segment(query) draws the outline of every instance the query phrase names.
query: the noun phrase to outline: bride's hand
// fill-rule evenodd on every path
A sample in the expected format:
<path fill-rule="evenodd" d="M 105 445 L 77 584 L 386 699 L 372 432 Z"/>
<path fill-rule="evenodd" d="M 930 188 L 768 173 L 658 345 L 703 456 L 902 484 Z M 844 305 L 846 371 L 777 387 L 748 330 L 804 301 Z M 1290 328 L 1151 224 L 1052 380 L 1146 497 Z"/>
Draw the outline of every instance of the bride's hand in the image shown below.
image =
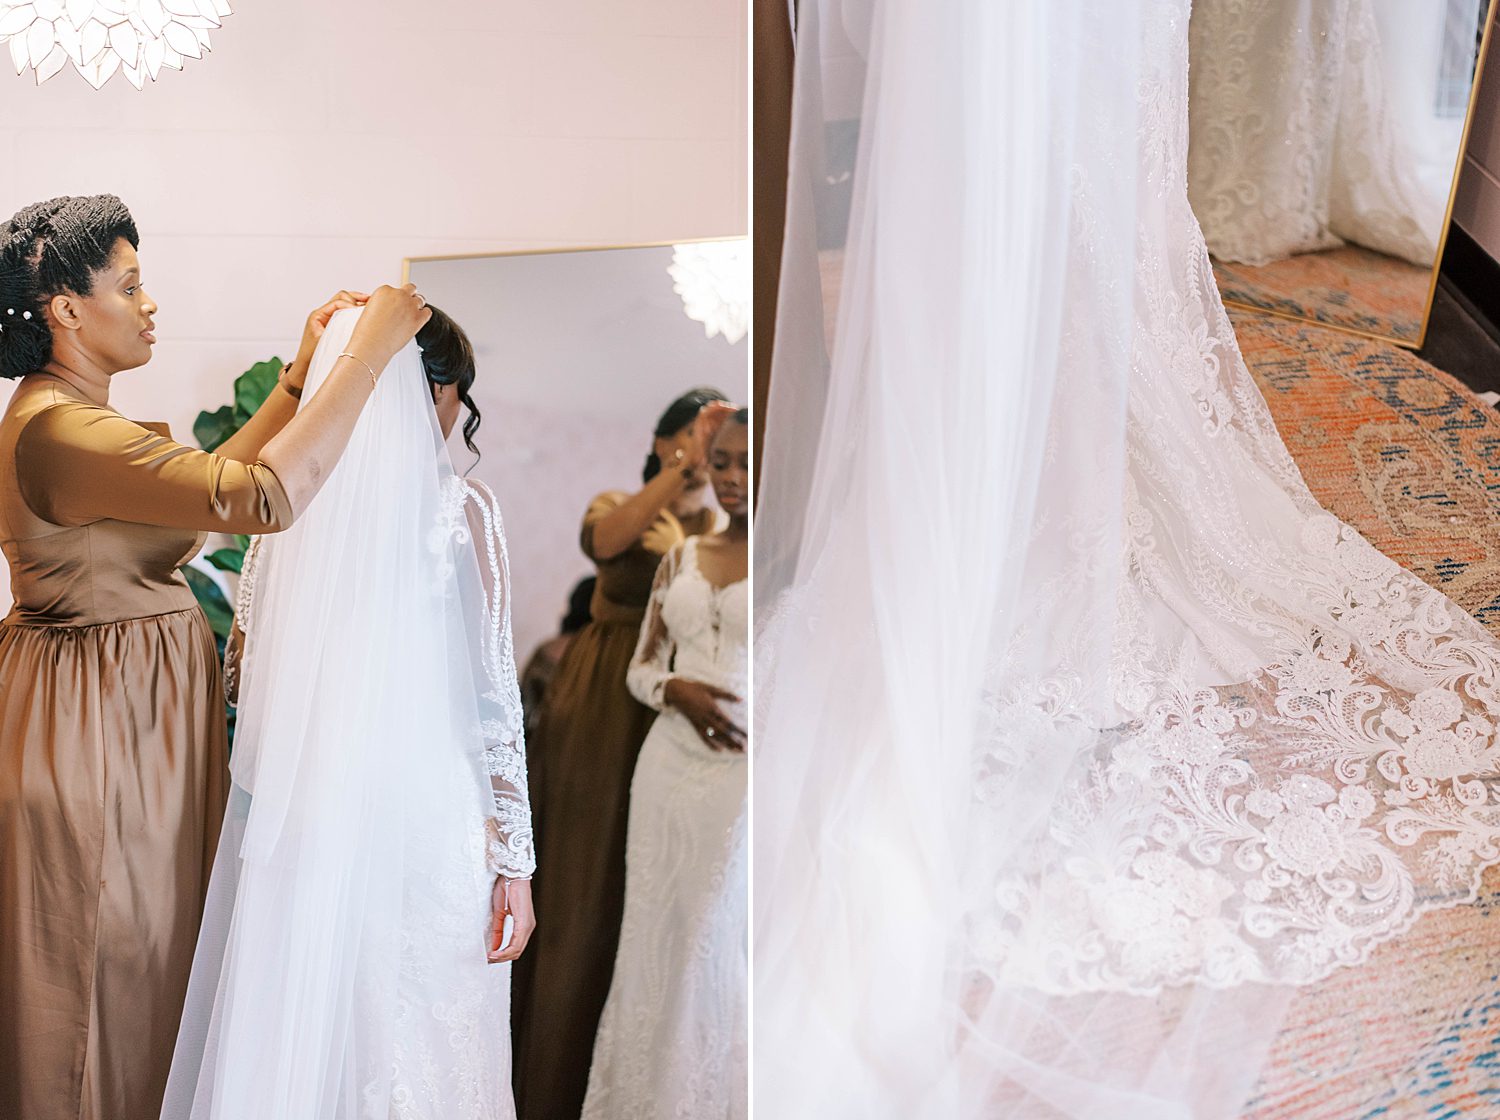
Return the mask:
<path fill-rule="evenodd" d="M 432 317 L 425 300 L 412 284 L 406 284 L 398 288 L 384 284 L 371 294 L 349 344 L 349 351 L 377 370 L 384 366 L 417 332 Z"/>
<path fill-rule="evenodd" d="M 706 745 L 715 750 L 744 751 L 746 733 L 725 715 L 719 702 L 740 703 L 742 698 L 729 691 L 706 683 L 674 676 L 668 680 L 663 693 L 663 699 L 666 705 L 677 709 L 691 722 Z"/>
<path fill-rule="evenodd" d="M 529 880 L 508 880 L 503 877 L 498 877 L 492 890 L 492 918 L 487 957 L 489 963 L 500 963 L 516 960 L 524 950 L 536 926 Z M 512 919 L 512 932 L 509 944 L 501 950 L 504 923 L 507 913 Z"/>

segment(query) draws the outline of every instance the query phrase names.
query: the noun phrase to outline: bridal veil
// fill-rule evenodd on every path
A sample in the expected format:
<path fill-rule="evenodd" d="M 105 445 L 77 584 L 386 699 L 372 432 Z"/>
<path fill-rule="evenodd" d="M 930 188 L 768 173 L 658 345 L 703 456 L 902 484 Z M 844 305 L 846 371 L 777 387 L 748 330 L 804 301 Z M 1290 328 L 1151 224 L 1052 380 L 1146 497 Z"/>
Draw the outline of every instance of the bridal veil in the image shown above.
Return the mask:
<path fill-rule="evenodd" d="M 387 365 L 342 457 L 306 513 L 287 532 L 261 541 L 247 635 L 231 795 L 163 1115 L 174 1120 L 299 1120 L 510 1115 L 507 967 L 486 965 L 492 874 L 529 875 L 532 864 L 519 700 L 510 637 L 504 538 L 492 496 L 452 472 L 414 341 Z M 335 314 L 315 354 L 304 397 L 312 400 L 349 341 L 359 310 Z"/>
<path fill-rule="evenodd" d="M 800 7 L 788 217 L 757 536 L 756 760 L 754 778 L 754 1107 L 776 1117 L 1233 1118 L 1251 1090 L 1291 993 L 1402 934 L 1425 910 L 1468 902 L 1482 868 L 1500 859 L 1499 647 L 1469 618 L 1319 507 L 1302 481 L 1239 354 L 1186 193 L 1188 0 L 1116 4 L 993 3 L 988 0 L 804 0 Z"/>

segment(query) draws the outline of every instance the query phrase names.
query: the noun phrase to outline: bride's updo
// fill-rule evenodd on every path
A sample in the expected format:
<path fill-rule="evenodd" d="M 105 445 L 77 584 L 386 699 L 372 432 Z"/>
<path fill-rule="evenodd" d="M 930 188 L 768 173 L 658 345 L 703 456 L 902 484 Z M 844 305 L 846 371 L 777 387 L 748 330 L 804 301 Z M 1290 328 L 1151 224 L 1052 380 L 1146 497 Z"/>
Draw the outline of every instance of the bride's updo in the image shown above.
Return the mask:
<path fill-rule="evenodd" d="M 468 414 L 461 429 L 465 445 L 476 455 L 480 454 L 472 439 L 481 424 L 481 414 L 469 394 L 476 374 L 474 351 L 469 338 L 453 319 L 435 306 L 427 304 L 431 317 L 416 333 L 415 339 L 422 353 L 422 362 L 427 379 L 431 385 L 453 386 Z"/>
<path fill-rule="evenodd" d="M 123 238 L 134 248 L 139 248 L 139 232 L 127 207 L 114 195 L 61 196 L 23 208 L 0 227 L 0 377 L 14 379 L 42 369 L 51 359 L 53 338 L 43 310 L 50 299 L 64 291 L 85 297 L 92 294 L 95 274 L 107 268 L 119 240 Z"/>

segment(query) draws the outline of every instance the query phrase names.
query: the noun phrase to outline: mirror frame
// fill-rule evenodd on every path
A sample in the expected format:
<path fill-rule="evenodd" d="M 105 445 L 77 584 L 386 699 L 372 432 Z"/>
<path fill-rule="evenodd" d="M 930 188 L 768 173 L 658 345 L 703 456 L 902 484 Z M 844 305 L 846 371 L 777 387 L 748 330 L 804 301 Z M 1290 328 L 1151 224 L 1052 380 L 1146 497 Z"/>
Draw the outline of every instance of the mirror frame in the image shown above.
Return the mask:
<path fill-rule="evenodd" d="M 1269 309 L 1226 298 L 1222 302 L 1226 308 L 1273 316 L 1388 343 L 1408 349 L 1419 350 L 1423 347 L 1430 324 L 1439 275 L 1451 225 L 1459 178 L 1463 168 L 1488 51 L 1492 41 L 1500 0 L 1489 0 L 1481 41 L 1475 60 L 1474 76 L 1450 185 L 1435 257 L 1431 269 L 1420 329 L 1415 339 L 1397 337 L 1330 323 L 1285 311 Z"/>
<path fill-rule="evenodd" d="M 612 243 L 592 245 L 570 245 L 528 249 L 495 250 L 453 254 L 409 255 L 402 258 L 401 284 L 409 283 L 412 264 L 462 260 L 472 260 L 526 256 L 634 249 L 667 248 L 677 245 L 749 239 L 745 233 L 732 235 L 685 238 L 661 241 Z"/>

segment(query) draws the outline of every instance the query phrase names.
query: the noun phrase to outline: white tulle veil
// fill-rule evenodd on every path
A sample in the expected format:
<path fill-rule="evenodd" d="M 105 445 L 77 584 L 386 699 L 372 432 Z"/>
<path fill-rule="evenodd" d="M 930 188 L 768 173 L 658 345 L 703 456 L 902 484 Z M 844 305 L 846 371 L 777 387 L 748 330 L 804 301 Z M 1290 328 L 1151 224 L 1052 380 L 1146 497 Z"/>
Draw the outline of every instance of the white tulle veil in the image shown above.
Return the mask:
<path fill-rule="evenodd" d="M 492 838 L 529 862 L 529 829 L 508 616 L 503 537 L 491 500 L 471 519 L 477 493 L 450 466 L 415 342 L 411 342 L 386 367 L 340 461 L 305 514 L 286 533 L 260 541 L 241 690 L 231 795 L 163 1116 L 199 1120 L 309 1120 L 380 1117 L 472 1093 L 465 1110 L 430 1114 L 500 1117 L 509 1113 L 505 970 L 485 964 Z M 335 314 L 313 359 L 304 398 L 312 400 L 350 339 L 359 310 Z M 481 525 L 481 549 L 497 579 L 483 578 L 470 523 Z"/>
<path fill-rule="evenodd" d="M 1401 934 L 1425 909 L 1462 903 L 1497 850 L 1497 647 L 1470 619 L 1319 508 L 1301 479 L 1237 350 L 1186 195 L 1187 0 L 1068 4 L 943 0 L 804 0 L 800 7 L 788 219 L 757 531 L 754 814 L 754 1108 L 777 1117 L 1233 1118 L 1252 1089 L 1290 994 Z"/>

